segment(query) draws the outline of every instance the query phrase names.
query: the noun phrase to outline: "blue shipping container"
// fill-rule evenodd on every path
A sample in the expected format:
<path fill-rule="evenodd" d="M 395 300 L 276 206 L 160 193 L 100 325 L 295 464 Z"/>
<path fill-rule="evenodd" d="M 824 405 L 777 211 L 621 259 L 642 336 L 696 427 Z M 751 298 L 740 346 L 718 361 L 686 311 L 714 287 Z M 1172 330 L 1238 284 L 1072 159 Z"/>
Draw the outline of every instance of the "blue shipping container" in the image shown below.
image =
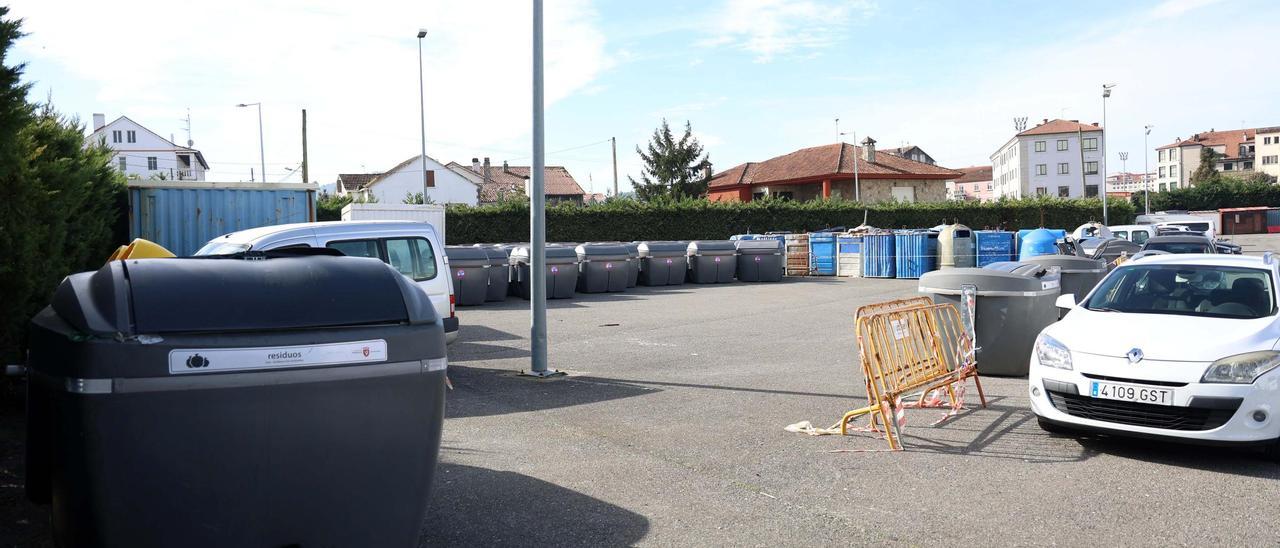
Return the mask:
<path fill-rule="evenodd" d="M 868 234 L 863 237 L 863 257 L 862 264 L 864 277 L 894 278 L 896 273 L 895 256 L 895 236 L 891 234 Z"/>
<path fill-rule="evenodd" d="M 938 250 L 938 233 L 926 231 L 913 231 L 895 234 L 897 254 L 896 263 L 896 277 L 903 279 L 913 279 L 920 278 L 924 273 L 936 270 Z"/>
<path fill-rule="evenodd" d="M 834 276 L 836 272 L 836 234 L 824 232 L 809 233 L 810 267 L 811 275 L 828 276 Z"/>
<path fill-rule="evenodd" d="M 980 230 L 976 232 L 977 267 L 982 267 L 995 262 L 1010 261 L 1015 259 L 1015 234 L 1009 231 L 989 230 Z"/>
<path fill-rule="evenodd" d="M 147 182 L 131 184 L 129 188 L 130 216 L 130 238 L 144 238 L 163 246 L 178 256 L 191 256 L 211 239 L 231 232 L 264 226 L 315 221 L 316 185 L 297 183 L 265 183 Z"/>

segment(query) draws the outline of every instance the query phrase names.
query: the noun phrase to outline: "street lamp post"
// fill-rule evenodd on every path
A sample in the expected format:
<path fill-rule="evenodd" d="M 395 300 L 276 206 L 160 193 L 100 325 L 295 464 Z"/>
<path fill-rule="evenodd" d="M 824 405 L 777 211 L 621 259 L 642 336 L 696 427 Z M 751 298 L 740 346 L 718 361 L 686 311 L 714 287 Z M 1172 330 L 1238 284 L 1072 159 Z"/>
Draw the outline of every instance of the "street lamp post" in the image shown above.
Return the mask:
<path fill-rule="evenodd" d="M 1104 226 L 1109 224 L 1106 182 L 1107 166 L 1106 168 L 1107 152 L 1107 129 L 1106 100 L 1110 97 L 1112 88 L 1116 87 L 1116 84 L 1103 84 L 1102 90 L 1103 127 L 1102 160 L 1101 172 L 1102 176 L 1101 186 Z"/>
<path fill-rule="evenodd" d="M 1153 125 L 1148 124 L 1144 127 L 1145 131 L 1144 136 L 1144 172 L 1143 176 L 1144 188 L 1144 213 L 1150 215 L 1150 201 L 1149 197 L 1150 191 L 1150 185 L 1148 163 L 1148 157 L 1149 153 L 1148 144 L 1148 139 Z"/>
<path fill-rule="evenodd" d="M 253 106 L 257 107 L 259 124 L 260 150 L 260 159 L 261 177 L 263 178 L 263 182 L 266 182 L 265 158 L 263 134 L 263 127 L 261 105 L 260 101 L 253 103 L 242 103 L 235 105 L 238 107 L 246 107 Z"/>
<path fill-rule="evenodd" d="M 427 159 L 426 154 L 425 123 L 425 102 L 423 66 L 422 41 L 427 35 L 427 29 L 419 29 L 417 33 L 418 43 L 419 65 L 420 103 L 421 158 L 422 181 L 423 195 L 423 203 L 427 203 L 428 191 Z"/>
<path fill-rule="evenodd" d="M 1122 181 L 1123 187 L 1127 189 L 1130 181 L 1127 170 L 1127 164 L 1128 152 L 1126 151 L 1118 152 L 1118 156 L 1122 162 Z"/>

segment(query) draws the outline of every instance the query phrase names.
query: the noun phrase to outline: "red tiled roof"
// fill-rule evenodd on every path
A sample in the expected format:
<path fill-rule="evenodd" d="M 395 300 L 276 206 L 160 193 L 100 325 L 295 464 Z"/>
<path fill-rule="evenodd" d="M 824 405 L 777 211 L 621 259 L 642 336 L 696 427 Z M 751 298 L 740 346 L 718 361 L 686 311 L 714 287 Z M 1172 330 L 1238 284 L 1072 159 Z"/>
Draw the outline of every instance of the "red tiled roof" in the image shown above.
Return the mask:
<path fill-rule="evenodd" d="M 371 181 L 382 173 L 358 173 L 354 174 L 338 174 L 337 183 L 346 191 L 357 191 L 361 189 Z"/>
<path fill-rule="evenodd" d="M 1036 126 L 1026 130 L 1017 135 L 1022 136 L 1083 132 L 1102 131 L 1101 127 L 1095 124 L 1082 124 L 1075 120 L 1052 119 L 1054 120 L 1048 120 Z"/>
<path fill-rule="evenodd" d="M 1256 133 L 1256 129 L 1235 129 L 1237 130 L 1214 131 L 1197 133 L 1190 138 L 1159 147 L 1156 150 L 1166 149 L 1190 145 L 1197 145 L 1209 147 L 1218 146 L 1225 146 L 1225 158 L 1235 158 L 1239 156 L 1239 146 L 1243 143 L 1254 140 Z"/>
<path fill-rule="evenodd" d="M 957 183 L 986 182 L 993 180 L 993 170 L 992 166 L 973 166 L 955 169 L 963 174 L 954 181 Z"/>
<path fill-rule="evenodd" d="M 480 201 L 486 202 L 497 201 L 500 195 L 516 191 L 523 192 L 531 170 L 530 166 L 490 166 L 490 182 L 481 184 L 480 195 Z M 545 196 L 582 196 L 586 194 L 569 172 L 562 166 L 545 166 Z M 483 178 L 483 168 L 478 170 L 471 166 L 463 166 Z"/>
<path fill-rule="evenodd" d="M 864 179 L 950 179 L 961 176 L 959 172 L 911 160 L 891 154 L 877 152 L 874 162 L 868 163 L 861 158 L 862 148 L 845 142 L 803 149 L 758 163 L 750 162 L 739 165 L 714 175 L 708 186 L 712 188 L 743 184 L 754 185 L 823 178 L 833 176 L 840 179 L 852 178 L 855 154 L 857 158 L 859 176 Z"/>

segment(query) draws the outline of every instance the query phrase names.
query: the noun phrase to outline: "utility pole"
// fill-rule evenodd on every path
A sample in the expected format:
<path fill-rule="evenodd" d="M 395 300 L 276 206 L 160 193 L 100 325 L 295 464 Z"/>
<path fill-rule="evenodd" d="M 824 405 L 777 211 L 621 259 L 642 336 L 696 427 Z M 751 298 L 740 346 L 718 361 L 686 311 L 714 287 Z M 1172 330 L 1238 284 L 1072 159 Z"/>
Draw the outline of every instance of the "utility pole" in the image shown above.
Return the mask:
<path fill-rule="evenodd" d="M 616 137 L 611 137 L 611 141 L 613 165 L 613 194 L 616 199 L 619 195 L 618 180 L 617 165 L 616 142 Z"/>
<path fill-rule="evenodd" d="M 422 47 L 422 41 L 427 35 L 427 29 L 420 29 L 417 33 L 419 61 L 420 107 L 421 152 L 422 185 L 423 189 L 423 203 L 427 203 L 428 199 L 428 188 L 430 185 L 430 181 L 427 169 L 426 142 L 425 133 L 425 106 L 424 75 Z"/>
<path fill-rule="evenodd" d="M 544 81 L 543 52 L 543 0 L 533 0 L 533 22 L 532 45 L 533 61 L 532 98 L 533 124 L 532 139 L 533 157 L 530 185 L 530 240 L 531 244 L 530 271 L 530 307 L 531 311 L 530 346 L 530 369 L 521 374 L 538 378 L 564 374 L 548 367 L 546 321 L 546 281 L 545 210 Z"/>
<path fill-rule="evenodd" d="M 1103 203 L 1103 224 L 1108 226 L 1108 208 L 1106 188 L 1107 158 L 1107 117 L 1106 110 L 1107 98 L 1110 97 L 1112 88 L 1116 87 L 1116 84 L 1104 84 L 1102 94 L 1103 123 L 1102 132 L 1102 145 L 1101 172 L 1102 176 L 1101 187 L 1101 191 Z"/>
<path fill-rule="evenodd" d="M 306 109 L 302 109 L 302 160 L 301 169 L 303 182 L 306 183 L 310 182 L 309 175 L 308 155 L 307 134 L 307 113 Z"/>
<path fill-rule="evenodd" d="M 1145 214 L 1150 215 L 1150 201 L 1149 197 L 1150 191 L 1150 184 L 1148 162 L 1149 151 L 1148 146 L 1149 135 L 1154 125 L 1149 124 L 1144 127 L 1145 131 L 1144 136 L 1144 171 L 1143 175 L 1144 191 L 1144 199 L 1145 205 L 1144 210 Z"/>

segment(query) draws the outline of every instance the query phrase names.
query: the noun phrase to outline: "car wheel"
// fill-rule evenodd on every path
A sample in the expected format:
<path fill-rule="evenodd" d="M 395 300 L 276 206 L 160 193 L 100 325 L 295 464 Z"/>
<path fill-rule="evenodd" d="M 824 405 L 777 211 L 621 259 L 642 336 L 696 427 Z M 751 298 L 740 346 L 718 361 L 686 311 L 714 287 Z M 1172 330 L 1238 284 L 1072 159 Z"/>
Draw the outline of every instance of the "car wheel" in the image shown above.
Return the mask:
<path fill-rule="evenodd" d="M 1049 421 L 1041 417 L 1037 417 L 1038 424 L 1041 429 L 1048 433 L 1058 435 L 1068 435 L 1074 433 L 1070 429 Z"/>

